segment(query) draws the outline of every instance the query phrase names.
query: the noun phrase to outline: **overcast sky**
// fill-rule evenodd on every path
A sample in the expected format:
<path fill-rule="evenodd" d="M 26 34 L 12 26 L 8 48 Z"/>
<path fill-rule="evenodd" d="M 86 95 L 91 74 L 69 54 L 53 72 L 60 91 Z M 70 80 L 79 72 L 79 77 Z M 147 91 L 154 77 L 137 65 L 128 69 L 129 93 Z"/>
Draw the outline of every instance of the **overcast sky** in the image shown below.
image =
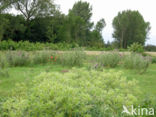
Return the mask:
<path fill-rule="evenodd" d="M 86 1 L 90 3 L 93 9 L 92 13 L 93 11 L 92 21 L 96 22 L 102 18 L 104 18 L 107 24 L 103 31 L 103 36 L 106 43 L 108 40 L 111 41 L 113 40 L 112 35 L 113 30 L 112 26 L 112 22 L 113 18 L 117 15 L 119 11 L 128 10 L 126 9 L 134 10 L 138 10 L 143 16 L 145 20 L 145 21 L 149 21 L 151 25 L 151 29 L 149 37 L 150 39 L 145 43 L 147 44 L 151 44 L 156 45 L 156 13 L 155 15 L 156 9 L 156 0 L 83 0 L 81 1 Z M 60 9 L 63 13 L 67 14 L 69 9 L 71 9 L 73 5 L 77 0 L 55 0 L 55 3 L 59 5 L 60 5 Z"/>

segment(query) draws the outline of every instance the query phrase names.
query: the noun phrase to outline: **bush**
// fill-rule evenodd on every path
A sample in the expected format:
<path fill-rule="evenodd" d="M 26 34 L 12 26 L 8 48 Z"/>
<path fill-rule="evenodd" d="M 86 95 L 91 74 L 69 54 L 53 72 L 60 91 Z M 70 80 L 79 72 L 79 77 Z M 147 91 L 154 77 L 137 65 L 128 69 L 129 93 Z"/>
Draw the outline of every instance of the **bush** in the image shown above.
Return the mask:
<path fill-rule="evenodd" d="M 70 50 L 70 49 L 79 47 L 79 45 L 75 43 L 69 43 L 71 44 L 65 43 L 55 43 L 57 44 L 51 43 L 43 43 L 35 42 L 37 43 L 32 43 L 28 41 L 22 41 L 16 42 L 11 40 L 5 41 L 6 40 L 2 41 L 1 40 L 0 46 L 0 50 L 23 50 L 27 51 L 42 50 L 46 50 L 44 49 L 48 50 L 46 49 L 50 50 L 48 49 L 53 50 Z"/>
<path fill-rule="evenodd" d="M 133 43 L 132 46 L 131 44 L 129 48 L 128 46 L 129 51 L 139 53 L 143 53 L 144 52 L 144 48 L 141 44 L 137 43 Z"/>
<path fill-rule="evenodd" d="M 84 51 L 77 49 L 75 49 L 75 50 L 63 53 L 58 57 L 57 63 L 62 64 L 60 65 L 73 66 L 82 66 L 85 58 L 86 57 L 86 53 Z"/>
<path fill-rule="evenodd" d="M 11 40 L 5 41 L 6 40 L 0 42 L 0 50 L 13 50 L 17 49 L 17 43 Z"/>
<path fill-rule="evenodd" d="M 143 57 L 143 56 L 139 54 L 131 53 L 130 55 L 126 55 L 123 59 L 123 66 L 126 68 L 131 69 L 135 69 L 139 71 L 141 73 L 145 72 L 147 69 L 150 63 L 149 59 L 147 57 Z"/>
<path fill-rule="evenodd" d="M 146 47 L 145 45 L 145 50 L 148 51 L 156 52 L 156 46 L 154 45 L 147 45 Z"/>
<path fill-rule="evenodd" d="M 1 117 L 44 117 L 94 117 L 110 117 L 114 116 L 117 117 L 121 117 L 122 107 L 124 105 L 128 106 L 133 104 L 137 104 L 137 99 L 136 95 L 138 95 L 139 91 L 135 81 L 128 81 L 124 78 L 120 72 L 110 71 L 111 72 L 102 71 L 102 72 L 91 70 L 93 71 L 88 71 L 83 68 L 79 69 L 73 69 L 69 72 L 64 74 L 56 72 L 48 73 L 43 73 L 37 77 L 32 81 L 32 88 L 26 90 L 24 86 L 20 86 L 14 91 L 15 95 L 11 97 L 2 103 L 1 109 L 0 111 L 2 112 Z M 17 91 L 18 93 L 16 96 Z"/>
<path fill-rule="evenodd" d="M 113 52 L 106 52 L 108 53 L 104 53 L 98 56 L 97 61 L 98 67 L 112 67 L 113 68 L 117 66 L 120 60 L 120 56 L 119 53 Z"/>
<path fill-rule="evenodd" d="M 156 57 L 152 57 L 152 63 L 156 63 Z"/>

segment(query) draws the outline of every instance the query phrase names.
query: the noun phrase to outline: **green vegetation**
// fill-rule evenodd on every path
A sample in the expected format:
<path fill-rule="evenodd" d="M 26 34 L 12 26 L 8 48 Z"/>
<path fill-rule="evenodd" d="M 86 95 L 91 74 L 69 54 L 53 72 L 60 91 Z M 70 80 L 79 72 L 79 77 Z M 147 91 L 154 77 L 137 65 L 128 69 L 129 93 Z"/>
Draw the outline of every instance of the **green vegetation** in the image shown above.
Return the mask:
<path fill-rule="evenodd" d="M 120 12 L 118 14 L 113 20 L 112 24 L 114 29 L 113 36 L 115 39 L 114 41 L 105 43 L 102 35 L 102 31 L 106 25 L 104 18 L 101 19 L 95 23 L 91 21 L 92 13 L 92 6 L 87 2 L 81 0 L 75 3 L 69 11 L 67 15 L 62 13 L 54 2 L 54 0 L 0 0 L 0 117 L 127 117 L 127 115 L 122 114 L 123 105 L 128 106 L 134 105 L 134 107 L 148 107 L 156 109 L 156 84 L 155 86 L 156 80 L 156 58 L 153 56 L 155 53 L 144 52 L 144 50 L 155 51 L 155 46 L 149 45 L 145 46 L 145 42 L 148 36 L 150 29 L 150 23 L 145 21 L 142 15 L 137 11 L 133 11 L 129 10 Z M 107 52 L 86 52 L 83 50 L 101 50 L 99 51 L 114 50 Z M 10 15 L 9 10 L 13 8 L 21 15 L 11 14 Z"/>
<path fill-rule="evenodd" d="M 118 73 L 111 71 L 108 73 L 105 71 L 101 72 L 97 71 L 88 71 L 82 68 L 80 69 L 75 68 L 77 69 L 72 69 L 67 73 L 64 74 L 56 72 L 47 73 L 45 72 L 41 74 L 33 79 L 31 89 L 27 89 L 27 87 L 23 86 L 19 86 L 15 92 L 16 98 L 10 98 L 5 102 L 3 103 L 2 108 L 2 116 L 20 117 L 24 115 L 25 117 L 35 116 L 42 117 L 43 115 L 48 117 L 59 116 L 65 117 L 76 116 L 82 116 L 80 117 L 89 116 L 110 116 L 121 115 L 122 104 L 129 105 L 134 104 L 132 103 L 137 103 L 137 97 L 135 96 L 138 92 L 135 81 L 129 81 L 127 82 L 125 78 Z M 27 110 L 26 112 L 25 114 L 25 110 Z"/>
<path fill-rule="evenodd" d="M 156 57 L 152 57 L 152 63 L 156 63 Z"/>
<path fill-rule="evenodd" d="M 134 43 L 128 47 L 129 51 L 139 53 L 143 53 L 144 52 L 144 48 L 141 44 L 137 43 Z"/>
<path fill-rule="evenodd" d="M 82 66 L 86 57 L 86 53 L 81 50 L 73 50 L 75 51 L 67 52 L 63 53 L 57 57 L 56 63 L 58 63 L 64 66 Z"/>
<path fill-rule="evenodd" d="M 37 0 L 34 1 L 30 0 L 25 1 L 23 0 L 12 0 L 12 4 L 8 1 L 2 1 L 4 0 L 0 1 L 0 5 L 4 5 L 1 3 L 5 3 L 9 2 L 8 4 L 12 8 L 16 9 L 17 11 L 21 13 L 21 15 L 16 15 L 7 13 L 7 10 L 5 13 L 1 12 L 0 15 L 0 21 L 3 23 L 0 23 L 0 41 L 2 40 L 3 41 L 12 40 L 16 42 L 23 41 L 47 43 L 53 43 L 54 47 L 55 46 L 54 44 L 63 43 L 69 43 L 65 44 L 65 48 L 68 44 L 72 44 L 75 43 L 80 46 L 94 46 L 99 48 L 104 47 L 104 43 L 102 35 L 102 31 L 106 24 L 104 20 L 105 19 L 100 19 L 97 23 L 91 22 L 92 13 L 92 9 L 91 5 L 87 2 L 85 2 L 79 1 L 74 4 L 72 9 L 70 9 L 68 14 L 66 15 L 61 13 L 58 8 L 58 5 L 55 4 L 53 0 L 47 0 L 43 1 Z M 7 49 L 8 45 L 4 46 L 2 47 L 6 49 Z M 38 49 L 42 49 L 42 46 L 38 46 Z M 17 48 L 14 44 L 13 47 L 15 46 L 15 50 Z M 32 47 L 33 50 L 33 48 L 31 45 L 30 48 Z M 55 47 L 51 48 L 55 49 Z"/>
<path fill-rule="evenodd" d="M 0 62 L 2 66 L 3 69 L 6 66 L 12 67 L 21 66 L 28 66 L 32 65 L 43 64 L 51 62 L 50 58 L 51 56 L 55 56 L 55 52 L 45 51 L 33 52 L 17 51 L 7 51 L 0 54 L 3 56 L 0 56 Z"/>
<path fill-rule="evenodd" d="M 146 51 L 151 51 L 156 52 L 156 46 L 154 45 L 149 45 L 145 46 L 145 48 Z"/>
<path fill-rule="evenodd" d="M 145 57 L 142 56 L 138 54 L 133 53 L 129 55 L 128 55 L 123 58 L 123 65 L 125 68 L 138 70 L 138 72 L 142 73 L 146 71 L 150 63 L 149 58 Z"/>
<path fill-rule="evenodd" d="M 100 68 L 103 67 L 101 68 L 106 67 L 112 67 L 112 68 L 117 66 L 121 58 L 120 57 L 119 53 L 115 52 L 110 52 L 112 53 L 103 53 L 98 56 L 97 61 L 97 68 Z"/>
<path fill-rule="evenodd" d="M 23 41 L 15 42 L 11 40 L 7 40 L 9 41 L 1 41 L 0 46 L 0 50 L 23 50 L 28 51 L 43 50 L 71 50 L 71 49 L 79 47 L 79 45 L 75 43 L 69 43 L 71 44 L 63 43 L 59 43 L 55 44 L 51 43 L 39 43 L 41 42 L 34 43 L 27 41 Z"/>
<path fill-rule="evenodd" d="M 21 51 L 11 51 L 1 52 L 0 61 L 0 67 L 3 68 L 7 67 L 7 66 L 11 67 L 22 66 L 30 66 L 40 64 L 53 63 L 60 64 L 66 66 L 82 66 L 86 57 L 86 53 L 84 52 L 80 49 L 76 49 L 72 51 L 66 51 L 68 52 L 61 53 L 50 51 L 36 51 L 31 52 Z"/>
<path fill-rule="evenodd" d="M 29 0 L 26 1 L 22 0 L 1 0 L 0 3 L 1 7 L 0 8 L 0 41 L 3 41 L 0 44 L 0 50 L 5 50 L 9 49 L 16 50 L 18 49 L 23 50 L 42 50 L 46 47 L 55 50 L 69 49 L 74 48 L 75 45 L 88 48 L 90 50 L 112 50 L 115 48 L 121 48 L 128 49 L 126 48 L 134 43 L 138 43 L 144 46 L 147 37 L 150 30 L 150 23 L 145 21 L 142 15 L 137 11 L 133 11 L 129 10 L 120 12 L 118 14 L 114 19 L 112 24 L 114 29 L 113 37 L 115 38 L 115 41 L 106 44 L 102 35 L 102 32 L 106 25 L 104 18 L 101 19 L 95 23 L 91 21 L 92 14 L 92 6 L 88 2 L 82 1 L 75 2 L 74 6 L 69 11 L 67 15 L 61 13 L 58 7 L 54 2 L 54 0 L 48 0 L 44 1 L 36 0 L 35 1 Z M 21 14 L 19 15 L 11 14 L 10 15 L 8 11 L 12 8 L 16 9 Z M 145 48 L 148 50 L 154 50 L 155 47 L 149 46 Z M 15 43 L 10 41 L 10 40 L 21 43 L 19 44 Z M 31 45 L 29 46 L 23 46 L 25 45 Z M 58 46 L 62 44 L 64 46 Z M 8 42 L 9 39 L 9 44 L 7 44 Z M 28 42 L 32 42 L 31 44 Z"/>
<path fill-rule="evenodd" d="M 87 56 L 81 51 L 75 50 L 69 54 L 61 53 L 59 55 L 56 53 L 52 55 L 46 54 L 50 56 L 50 60 L 47 64 L 43 62 L 39 65 L 35 65 L 39 63 L 39 62 L 30 66 L 16 67 L 6 67 L 1 70 L 0 75 L 0 94 L 1 105 L 0 103 L 1 110 L 0 112 L 2 117 L 5 116 L 12 116 L 10 117 L 18 116 L 20 117 L 24 115 L 29 117 L 32 116 L 42 116 L 43 114 L 49 116 L 82 116 L 116 116 L 121 117 L 122 105 L 138 105 L 147 107 L 147 102 L 150 107 L 155 107 L 154 96 L 156 95 L 155 88 L 155 73 L 156 64 L 150 64 L 146 72 L 142 74 L 138 74 L 135 69 L 134 70 L 128 69 L 124 69 L 120 60 L 118 66 L 113 66 L 116 68 L 108 68 L 108 66 L 104 66 L 100 71 L 95 69 L 88 69 L 88 64 L 94 65 L 94 61 L 99 62 L 95 60 L 96 56 Z M 112 53 L 104 53 L 101 55 L 108 57 L 113 61 L 114 58 L 118 56 L 120 57 L 118 53 L 114 53 L 114 57 Z M 67 57 L 65 63 L 60 63 L 57 57 L 55 62 L 55 56 L 59 56 L 62 58 Z M 72 65 L 69 63 L 73 61 L 80 57 L 80 61 L 82 67 L 79 67 L 79 64 L 75 63 Z M 39 56 L 45 58 L 42 56 L 43 52 L 41 51 L 36 54 L 37 58 Z M 138 56 L 133 58 L 137 59 L 142 55 L 135 55 L 135 54 L 131 56 Z M 131 55 L 121 55 L 122 58 L 130 56 Z M 26 53 L 32 56 L 34 54 L 31 52 Z M 142 57 L 139 61 L 143 61 L 145 58 Z M 70 66 L 77 66 L 77 68 L 71 68 Z M 18 52 L 9 52 L 11 53 L 18 54 Z M 71 60 L 72 55 L 76 55 Z M 106 106 L 108 110 L 104 110 Z M 84 58 L 86 59 L 81 59 L 81 57 Z"/>
<path fill-rule="evenodd" d="M 126 48 L 132 44 L 137 42 L 138 43 L 142 45 L 144 45 L 150 29 L 150 24 L 149 22 L 145 22 L 143 16 L 138 12 L 140 11 L 135 11 L 128 10 L 120 12 L 119 12 L 117 16 L 113 19 L 113 24 L 114 30 L 113 37 L 115 38 L 115 42 L 119 44 L 120 46 L 120 48 Z"/>

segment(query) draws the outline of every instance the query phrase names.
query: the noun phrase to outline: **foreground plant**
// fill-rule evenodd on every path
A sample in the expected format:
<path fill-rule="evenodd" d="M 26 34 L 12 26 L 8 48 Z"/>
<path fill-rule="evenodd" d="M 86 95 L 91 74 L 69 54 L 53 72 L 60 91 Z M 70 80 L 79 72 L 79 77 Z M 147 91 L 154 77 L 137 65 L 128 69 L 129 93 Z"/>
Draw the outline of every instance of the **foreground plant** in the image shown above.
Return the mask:
<path fill-rule="evenodd" d="M 144 51 L 144 46 L 138 43 L 134 43 L 132 44 L 128 47 L 128 49 L 129 51 L 139 53 L 143 53 Z"/>
<path fill-rule="evenodd" d="M 122 73 L 113 71 L 105 72 L 107 71 L 89 71 L 84 68 L 78 69 L 74 68 L 70 71 L 65 73 L 54 72 L 48 73 L 43 73 L 36 77 L 32 82 L 32 88 L 28 89 L 23 85 L 17 87 L 16 91 L 13 91 L 14 95 L 2 103 L 1 106 L 0 115 L 3 117 L 43 117 L 97 117 L 101 116 L 110 117 L 114 116 L 117 117 L 121 117 L 122 107 L 123 105 L 128 106 L 133 104 L 137 104 L 137 100 L 136 93 L 138 96 L 139 91 L 135 81 L 127 81 L 125 77 L 122 76 Z"/>

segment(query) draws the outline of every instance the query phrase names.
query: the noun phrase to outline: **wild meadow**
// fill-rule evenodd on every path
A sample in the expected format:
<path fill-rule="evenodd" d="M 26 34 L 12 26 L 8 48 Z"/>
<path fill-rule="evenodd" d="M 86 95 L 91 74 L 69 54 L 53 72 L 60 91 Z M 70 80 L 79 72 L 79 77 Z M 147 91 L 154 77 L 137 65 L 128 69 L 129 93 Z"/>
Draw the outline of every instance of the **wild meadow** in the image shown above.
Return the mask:
<path fill-rule="evenodd" d="M 153 62 L 154 57 L 150 56 L 142 56 L 142 54 L 132 53 L 120 53 L 116 51 L 108 52 L 102 52 L 97 55 L 89 55 L 81 49 L 76 49 L 72 51 L 57 52 L 51 51 L 33 51 L 29 52 L 25 51 L 0 51 L 0 64 L 1 68 L 0 73 L 0 113 L 1 117 L 46 117 L 91 117 L 110 117 L 114 116 L 117 117 L 128 116 L 121 113 L 123 108 L 121 107 L 124 105 L 129 106 L 131 105 L 143 107 L 149 107 L 156 108 L 155 97 L 156 93 L 155 88 L 156 88 L 155 84 L 156 80 L 155 78 L 156 74 L 156 65 L 154 61 Z"/>
<path fill-rule="evenodd" d="M 105 1 L 99 0 L 0 0 L 0 117 L 149 117 L 156 117 L 156 43 L 154 39 L 156 38 L 156 28 L 154 17 L 155 1 L 135 1 L 135 6 L 132 0 L 126 0 L 126 3 L 122 0 L 117 1 L 113 0 Z M 70 5 L 74 3 L 72 7 Z M 149 14 L 153 16 L 152 18 Z"/>

